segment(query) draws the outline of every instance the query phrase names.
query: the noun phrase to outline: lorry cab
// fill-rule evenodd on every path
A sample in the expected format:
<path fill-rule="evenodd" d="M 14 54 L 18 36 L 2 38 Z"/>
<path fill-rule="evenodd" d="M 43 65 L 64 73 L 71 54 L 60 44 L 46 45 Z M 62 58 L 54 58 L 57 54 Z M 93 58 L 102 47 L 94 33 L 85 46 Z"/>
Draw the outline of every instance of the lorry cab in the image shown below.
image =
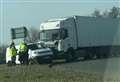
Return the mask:
<path fill-rule="evenodd" d="M 40 26 L 40 41 L 42 41 L 41 43 L 46 47 L 54 48 L 55 49 L 59 52 L 65 52 L 65 54 L 71 52 L 69 51 L 73 50 L 71 53 L 74 51 L 76 52 L 74 53 L 77 54 L 85 59 L 96 58 L 106 58 L 110 56 L 112 54 L 119 54 L 120 44 L 120 40 L 119 36 L 120 30 L 120 18 L 115 18 L 117 19 L 111 18 L 101 18 L 97 17 L 79 16 L 70 16 L 72 17 L 68 17 L 59 19 L 52 19 L 42 23 Z M 70 54 L 73 56 L 74 54 Z"/>
<path fill-rule="evenodd" d="M 66 51 L 67 50 L 67 46 L 66 42 L 70 43 L 69 42 L 69 38 L 70 40 L 69 36 L 73 36 L 68 34 L 70 33 L 68 33 L 70 29 L 68 28 L 70 27 L 68 18 L 60 18 L 62 19 L 57 19 L 49 20 L 45 22 L 43 22 L 40 26 L 40 40 L 42 44 L 43 42 L 44 46 L 54 48 L 60 52 L 62 51 Z M 72 30 L 71 33 L 69 34 L 72 34 Z M 66 22 L 68 23 L 65 23 Z"/>

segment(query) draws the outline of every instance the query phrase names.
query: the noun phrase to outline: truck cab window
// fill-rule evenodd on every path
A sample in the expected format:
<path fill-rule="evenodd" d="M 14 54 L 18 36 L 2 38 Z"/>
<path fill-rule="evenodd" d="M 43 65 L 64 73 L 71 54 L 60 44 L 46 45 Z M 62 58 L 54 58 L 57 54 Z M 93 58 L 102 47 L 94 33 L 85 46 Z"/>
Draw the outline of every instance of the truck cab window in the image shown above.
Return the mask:
<path fill-rule="evenodd" d="M 43 41 L 52 41 L 57 40 L 64 39 L 68 37 L 68 30 L 63 28 L 59 29 L 55 29 L 45 30 L 40 32 L 40 40 Z"/>
<path fill-rule="evenodd" d="M 54 33 L 52 35 L 52 40 L 56 40 L 60 39 L 60 33 L 58 32 Z"/>
<path fill-rule="evenodd" d="M 59 29 L 49 29 L 51 30 L 47 30 L 41 31 L 40 36 L 40 40 L 43 41 L 51 41 L 60 39 L 60 36 Z"/>

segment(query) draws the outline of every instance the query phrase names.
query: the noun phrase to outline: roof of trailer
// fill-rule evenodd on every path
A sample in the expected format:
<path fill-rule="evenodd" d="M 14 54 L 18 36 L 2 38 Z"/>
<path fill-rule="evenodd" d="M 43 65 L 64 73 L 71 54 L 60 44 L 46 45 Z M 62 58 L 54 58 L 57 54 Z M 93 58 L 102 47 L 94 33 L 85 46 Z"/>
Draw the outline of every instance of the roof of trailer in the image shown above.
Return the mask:
<path fill-rule="evenodd" d="M 60 18 L 50 19 L 46 22 L 51 22 L 60 21 L 68 19 L 67 17 L 65 18 Z"/>

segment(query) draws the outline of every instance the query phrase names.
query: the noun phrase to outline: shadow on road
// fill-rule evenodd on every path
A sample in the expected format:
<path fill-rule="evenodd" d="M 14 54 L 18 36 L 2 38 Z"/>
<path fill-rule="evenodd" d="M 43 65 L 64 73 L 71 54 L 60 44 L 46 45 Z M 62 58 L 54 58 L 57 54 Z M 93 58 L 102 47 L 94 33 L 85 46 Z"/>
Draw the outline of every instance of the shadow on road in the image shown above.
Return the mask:
<path fill-rule="evenodd" d="M 68 62 L 64 59 L 65 60 L 54 60 L 51 64 L 50 62 L 49 67 L 52 67 L 56 65 L 59 65 L 71 63 L 83 62 L 88 61 L 97 60 L 95 59 L 91 59 L 93 60 L 87 59 L 88 60 L 81 59 L 73 60 Z"/>
<path fill-rule="evenodd" d="M 84 60 L 83 58 L 78 58 L 80 59 L 69 61 L 71 62 L 66 62 L 65 58 L 64 60 L 54 60 L 51 64 L 50 62 L 49 67 L 53 67 L 53 66 L 66 64 L 73 63 L 82 62 L 86 62 L 99 60 L 104 60 L 109 59 L 111 58 L 105 58 L 95 59 L 97 58 L 93 59 L 88 59 Z M 113 56 L 112 58 L 114 58 Z"/>

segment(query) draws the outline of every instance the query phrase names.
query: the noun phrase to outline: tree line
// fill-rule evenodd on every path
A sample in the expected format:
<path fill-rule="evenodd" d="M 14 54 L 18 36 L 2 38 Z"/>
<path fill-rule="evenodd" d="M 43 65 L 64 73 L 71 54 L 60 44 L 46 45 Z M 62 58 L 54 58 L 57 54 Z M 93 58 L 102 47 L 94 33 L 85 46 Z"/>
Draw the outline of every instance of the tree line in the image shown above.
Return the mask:
<path fill-rule="evenodd" d="M 100 10 L 96 9 L 92 14 L 93 17 L 99 17 L 108 18 L 106 17 L 112 18 L 116 18 L 120 17 L 120 8 L 118 7 L 113 6 L 110 10 L 106 10 L 102 12 Z"/>

